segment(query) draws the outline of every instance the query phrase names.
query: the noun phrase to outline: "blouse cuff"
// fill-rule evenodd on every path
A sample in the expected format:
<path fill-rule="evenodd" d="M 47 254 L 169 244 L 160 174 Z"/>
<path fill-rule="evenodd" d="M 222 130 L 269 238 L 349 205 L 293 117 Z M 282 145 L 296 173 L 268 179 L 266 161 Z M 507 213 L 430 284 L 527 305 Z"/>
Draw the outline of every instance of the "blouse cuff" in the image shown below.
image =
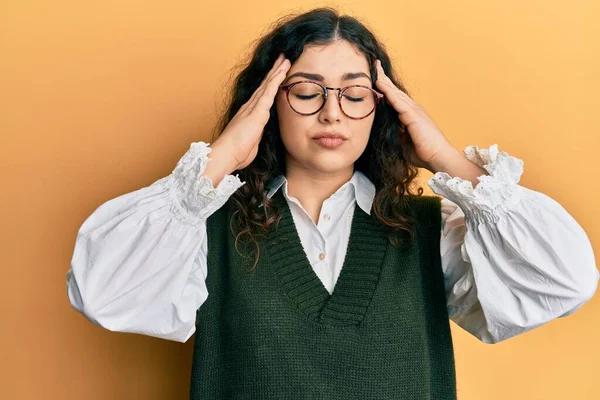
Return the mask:
<path fill-rule="evenodd" d="M 189 149 L 178 162 L 171 175 L 172 181 L 172 188 L 171 192 L 173 203 L 173 211 L 181 218 L 192 223 L 198 223 L 204 220 L 218 209 L 223 206 L 232 194 L 245 183 L 240 180 L 238 175 L 226 174 L 215 189 L 211 179 L 203 175 L 206 165 L 212 159 L 207 156 L 212 150 L 207 142 L 192 142 Z"/>
<path fill-rule="evenodd" d="M 459 177 L 451 177 L 447 172 L 438 172 L 428 180 L 428 184 L 434 192 L 447 198 L 458 205 L 465 212 L 465 217 L 483 222 L 487 221 L 494 222 L 504 213 L 508 211 L 521 200 L 523 193 L 523 187 L 518 185 L 522 173 L 524 164 L 522 160 L 511 156 L 504 152 L 498 152 L 498 144 L 494 144 L 487 149 L 479 149 L 477 145 L 470 145 L 463 152 L 468 159 L 486 170 L 489 174 L 478 177 L 479 182 L 474 189 L 470 180 L 465 180 Z"/>

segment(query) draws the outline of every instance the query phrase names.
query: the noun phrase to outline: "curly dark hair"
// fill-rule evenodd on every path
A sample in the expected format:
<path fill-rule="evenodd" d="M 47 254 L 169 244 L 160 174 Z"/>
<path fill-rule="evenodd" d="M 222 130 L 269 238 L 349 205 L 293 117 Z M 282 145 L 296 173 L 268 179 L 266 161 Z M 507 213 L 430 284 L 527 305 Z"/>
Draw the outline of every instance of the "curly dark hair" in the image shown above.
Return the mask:
<path fill-rule="evenodd" d="M 307 45 L 326 45 L 338 40 L 345 40 L 356 46 L 367 58 L 374 88 L 377 77 L 375 61 L 379 59 L 386 74 L 399 89 L 409 95 L 406 89 L 395 75 L 388 55 L 383 45 L 366 26 L 354 17 L 342 15 L 334 8 L 322 7 L 300 14 L 289 14 L 277 20 L 270 31 L 258 39 L 252 51 L 251 60 L 235 78 L 229 93 L 227 110 L 219 119 L 212 137 L 219 136 L 244 103 L 248 101 L 270 69 L 281 52 L 294 64 Z M 355 163 L 354 168 L 365 174 L 373 183 L 376 189 L 372 212 L 377 220 L 389 227 L 389 240 L 396 247 L 402 242 L 395 234 L 404 231 L 410 245 L 414 239 L 415 219 L 408 213 L 402 212 L 407 204 L 407 196 L 422 196 L 423 188 L 417 185 L 417 195 L 410 190 L 420 169 L 408 162 L 407 150 L 414 147 L 406 128 L 399 119 L 397 111 L 383 99 L 377 106 L 368 143 L 365 150 Z M 254 243 L 256 250 L 255 262 L 250 271 L 256 267 L 261 252 L 256 238 L 264 238 L 273 222 L 278 226 L 281 214 L 274 200 L 266 197 L 265 188 L 270 179 L 280 174 L 285 174 L 285 150 L 280 134 L 276 108 L 273 104 L 258 149 L 257 157 L 247 167 L 235 171 L 245 183 L 229 199 L 234 211 L 229 225 L 235 236 L 235 246 L 237 251 L 239 238 L 245 234 Z"/>

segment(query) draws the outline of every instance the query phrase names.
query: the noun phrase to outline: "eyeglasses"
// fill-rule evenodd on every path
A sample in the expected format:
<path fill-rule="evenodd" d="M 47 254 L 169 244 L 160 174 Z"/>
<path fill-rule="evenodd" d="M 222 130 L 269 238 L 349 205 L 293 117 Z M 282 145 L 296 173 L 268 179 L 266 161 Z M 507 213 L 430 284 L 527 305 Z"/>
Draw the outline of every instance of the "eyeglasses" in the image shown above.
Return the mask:
<path fill-rule="evenodd" d="M 280 85 L 280 88 L 286 92 L 286 98 L 292 110 L 301 115 L 313 115 L 323 108 L 328 97 L 328 90 L 339 90 L 337 98 L 340 108 L 345 115 L 352 119 L 364 119 L 372 113 L 384 95 L 364 85 L 353 85 L 342 88 L 336 88 L 326 87 L 317 82 L 305 80 L 286 85 Z"/>

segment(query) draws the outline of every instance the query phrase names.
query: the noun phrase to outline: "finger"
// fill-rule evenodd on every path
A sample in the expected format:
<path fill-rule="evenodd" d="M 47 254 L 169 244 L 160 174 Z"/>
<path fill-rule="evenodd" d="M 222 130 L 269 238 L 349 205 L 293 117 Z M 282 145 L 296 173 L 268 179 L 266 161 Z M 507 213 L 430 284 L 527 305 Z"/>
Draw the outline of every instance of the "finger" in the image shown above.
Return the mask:
<path fill-rule="evenodd" d="M 376 83 L 378 82 L 382 84 L 387 84 L 387 86 L 383 86 L 397 92 L 398 95 L 404 100 L 410 102 L 414 102 L 414 100 L 406 93 L 398 88 L 387 75 L 383 69 L 381 62 L 377 59 L 378 77 Z"/>
<path fill-rule="evenodd" d="M 378 74 L 377 78 L 376 83 L 380 88 L 388 94 L 391 94 L 396 91 L 402 92 L 395 85 L 387 75 L 383 69 L 381 63 L 378 59 L 376 62 L 376 66 Z"/>
<path fill-rule="evenodd" d="M 275 61 L 272 67 L 266 75 L 261 82 L 261 84 L 256 88 L 251 96 L 248 100 L 240 109 L 240 110 L 246 106 L 251 105 L 255 102 L 254 101 L 257 96 L 257 92 L 260 92 L 264 86 L 264 83 L 269 80 L 273 73 L 285 58 L 283 54 L 281 52 Z"/>
<path fill-rule="evenodd" d="M 252 97 L 252 101 L 249 104 L 251 110 L 255 107 L 258 100 L 263 94 L 265 90 L 269 83 L 273 78 L 281 69 L 287 61 L 285 68 L 289 68 L 289 64 L 290 64 L 289 60 L 284 58 L 275 70 L 271 71 L 272 73 L 266 77 L 262 82 L 260 86 L 257 88 Z"/>
<path fill-rule="evenodd" d="M 376 82 L 377 87 L 382 91 L 393 108 L 400 113 L 408 111 L 413 104 L 415 104 L 413 100 L 408 95 L 398 88 L 395 85 L 385 73 L 378 59 L 376 63 L 378 74 L 378 78 Z"/>
<path fill-rule="evenodd" d="M 287 58 L 276 72 L 271 78 L 257 99 L 255 107 L 262 110 L 266 110 L 270 109 L 273 103 L 275 97 L 279 89 L 280 84 L 284 81 L 287 73 L 291 65 L 291 64 Z"/>
<path fill-rule="evenodd" d="M 263 86 L 264 88 L 265 83 L 269 81 L 273 75 L 277 72 L 278 69 L 281 65 L 285 58 L 281 52 L 278 57 L 273 64 L 271 68 L 267 74 L 263 79 L 260 86 L 259 87 Z"/>
<path fill-rule="evenodd" d="M 258 99 L 256 104 L 256 108 L 260 110 L 269 110 L 273 104 L 276 95 L 279 89 L 280 84 L 284 81 L 287 73 L 291 65 L 289 60 L 285 59 L 281 66 L 273 76 L 268 83 L 261 95 Z"/>
<path fill-rule="evenodd" d="M 284 61 L 286 60 L 283 54 L 284 53 L 280 53 L 272 68 L 263 79 L 261 83 L 254 92 L 250 98 L 247 102 L 248 108 L 253 109 L 255 105 L 256 99 L 260 97 L 264 91 L 265 87 L 273 76 L 279 69 Z"/>
<path fill-rule="evenodd" d="M 272 67 L 265 77 L 261 83 L 260 87 L 264 88 L 268 83 L 273 76 L 275 74 L 276 74 L 279 69 L 285 60 L 285 55 L 284 57 L 282 52 L 280 54 L 274 63 Z"/>

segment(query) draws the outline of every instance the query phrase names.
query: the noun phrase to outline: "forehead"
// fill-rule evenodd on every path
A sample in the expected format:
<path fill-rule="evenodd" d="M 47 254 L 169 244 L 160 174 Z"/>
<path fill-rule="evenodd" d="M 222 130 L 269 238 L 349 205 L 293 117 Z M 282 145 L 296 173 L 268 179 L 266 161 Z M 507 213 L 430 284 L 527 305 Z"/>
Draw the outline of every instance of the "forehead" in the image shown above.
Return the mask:
<path fill-rule="evenodd" d="M 344 72 L 357 72 L 361 71 L 369 74 L 369 66 L 365 55 L 352 44 L 344 40 L 340 40 L 324 46 L 309 45 L 305 47 L 301 55 L 289 69 L 288 75 L 297 71 L 316 73 L 322 74 L 325 78 L 339 78 Z"/>

